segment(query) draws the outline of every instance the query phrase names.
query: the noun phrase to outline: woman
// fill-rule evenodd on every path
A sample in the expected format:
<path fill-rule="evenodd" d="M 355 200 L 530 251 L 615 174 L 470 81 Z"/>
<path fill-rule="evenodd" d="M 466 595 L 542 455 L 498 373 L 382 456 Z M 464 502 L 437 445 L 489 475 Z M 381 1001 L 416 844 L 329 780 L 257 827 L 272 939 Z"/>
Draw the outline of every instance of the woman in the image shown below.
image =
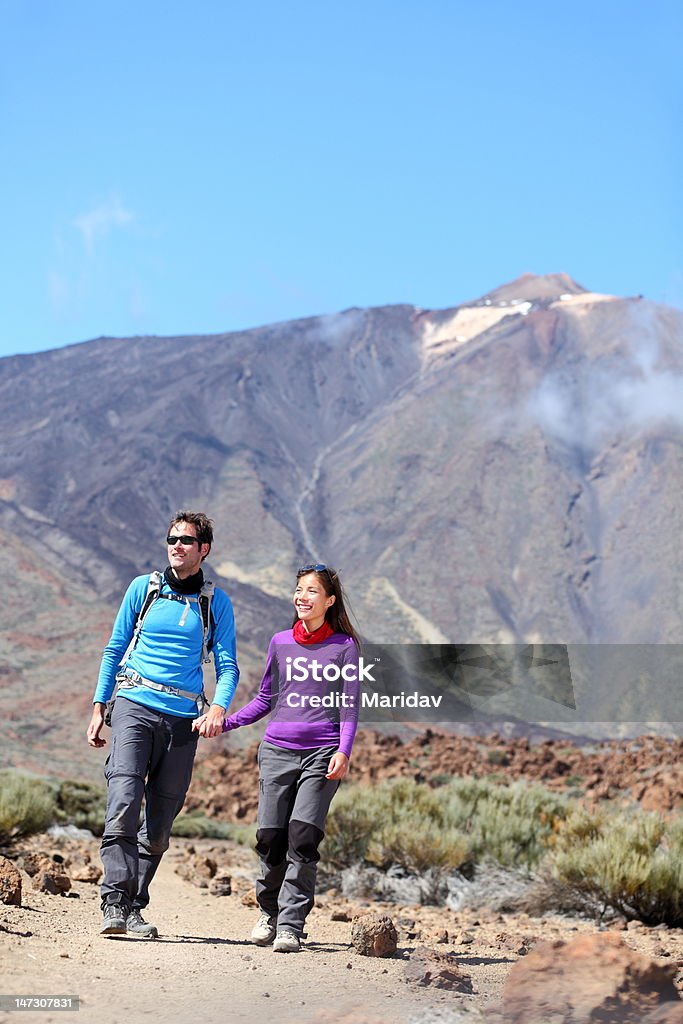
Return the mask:
<path fill-rule="evenodd" d="M 224 732 L 252 724 L 274 711 L 259 749 L 259 805 L 256 849 L 260 858 L 260 873 L 256 883 L 256 897 L 262 913 L 250 936 L 258 946 L 272 943 L 275 952 L 298 952 L 306 918 L 313 905 L 319 850 L 329 806 L 342 778 L 347 774 L 358 714 L 358 677 L 359 639 L 349 620 L 339 575 L 329 566 L 317 564 L 299 568 L 294 595 L 295 614 L 292 628 L 274 635 L 270 642 L 264 674 L 256 698 L 225 720 Z M 202 719 L 196 720 L 200 733 Z"/>

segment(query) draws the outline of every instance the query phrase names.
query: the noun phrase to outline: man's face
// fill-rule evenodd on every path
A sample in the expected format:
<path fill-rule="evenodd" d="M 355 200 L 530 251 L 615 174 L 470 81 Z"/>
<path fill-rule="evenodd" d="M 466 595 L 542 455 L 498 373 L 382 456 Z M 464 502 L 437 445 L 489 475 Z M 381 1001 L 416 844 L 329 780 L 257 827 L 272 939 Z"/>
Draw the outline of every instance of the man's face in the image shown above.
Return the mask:
<path fill-rule="evenodd" d="M 177 540 L 168 544 L 168 553 L 169 563 L 178 578 L 183 579 L 198 572 L 203 559 L 208 553 L 211 545 L 205 544 L 200 546 L 197 540 L 196 527 L 185 522 L 179 522 L 170 527 L 168 538 L 193 538 L 192 544 L 187 544 Z"/>

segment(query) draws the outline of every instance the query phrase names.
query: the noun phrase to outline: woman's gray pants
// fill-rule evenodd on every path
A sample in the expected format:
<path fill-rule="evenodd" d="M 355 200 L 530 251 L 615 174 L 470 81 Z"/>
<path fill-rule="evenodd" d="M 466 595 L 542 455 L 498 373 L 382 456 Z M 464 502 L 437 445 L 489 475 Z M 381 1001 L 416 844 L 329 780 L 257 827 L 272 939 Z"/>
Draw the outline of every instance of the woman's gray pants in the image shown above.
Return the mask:
<path fill-rule="evenodd" d="M 260 858 L 260 874 L 256 883 L 256 897 L 262 911 L 277 920 L 278 928 L 285 926 L 301 936 L 305 920 L 314 903 L 315 883 L 319 858 L 318 847 L 324 836 L 324 826 L 331 801 L 339 785 L 339 781 L 325 779 L 329 763 L 338 746 L 299 750 L 281 748 L 264 741 L 259 748 L 259 800 L 256 850 Z"/>
<path fill-rule="evenodd" d="M 164 714 L 118 695 L 112 715 L 111 747 L 104 770 L 108 788 L 106 818 L 101 848 L 104 876 L 101 891 L 102 902 L 120 902 L 127 907 L 145 908 L 149 901 L 149 885 L 168 846 L 173 821 L 183 805 L 191 777 L 198 736 L 192 729 L 192 719 Z M 139 818 L 144 797 L 145 806 L 142 824 Z"/>

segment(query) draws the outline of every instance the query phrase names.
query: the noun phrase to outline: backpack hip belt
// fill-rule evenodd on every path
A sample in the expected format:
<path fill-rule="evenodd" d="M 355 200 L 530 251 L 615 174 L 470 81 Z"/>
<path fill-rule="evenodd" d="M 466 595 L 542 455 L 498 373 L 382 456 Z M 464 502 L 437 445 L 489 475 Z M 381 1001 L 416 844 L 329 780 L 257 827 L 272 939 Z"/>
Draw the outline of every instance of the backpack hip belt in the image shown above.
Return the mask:
<path fill-rule="evenodd" d="M 201 707 L 207 703 L 204 692 L 189 691 L 155 682 L 139 675 L 140 674 L 131 669 L 126 669 L 116 677 L 120 689 L 132 688 L 139 686 L 185 698 L 197 703 Z"/>

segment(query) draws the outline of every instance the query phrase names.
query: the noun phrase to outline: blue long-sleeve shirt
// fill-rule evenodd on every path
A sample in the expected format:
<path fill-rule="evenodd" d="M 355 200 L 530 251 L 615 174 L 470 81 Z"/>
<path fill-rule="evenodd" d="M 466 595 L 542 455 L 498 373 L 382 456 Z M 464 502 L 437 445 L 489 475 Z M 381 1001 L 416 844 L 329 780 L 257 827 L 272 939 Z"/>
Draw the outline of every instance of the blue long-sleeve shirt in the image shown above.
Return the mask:
<path fill-rule="evenodd" d="M 126 665 L 142 677 L 157 683 L 200 694 L 204 685 L 201 664 L 203 633 L 201 612 L 197 601 L 187 602 L 180 594 L 180 600 L 171 600 L 160 597 L 155 600 L 146 615 L 135 647 Z M 215 589 L 211 604 L 212 628 L 210 634 L 210 642 L 216 670 L 216 689 L 213 702 L 227 709 L 233 697 L 239 677 L 236 655 L 234 614 L 230 598 L 222 591 Z M 104 650 L 96 689 L 93 701 L 105 703 L 112 695 L 120 662 L 133 635 L 136 619 L 147 595 L 149 575 L 135 577 L 128 588 L 116 617 L 111 637 Z M 197 703 L 187 698 L 138 686 L 122 692 L 126 698 L 159 711 L 183 717 L 196 717 Z M 161 593 L 172 594 L 171 588 L 163 581 Z"/>

